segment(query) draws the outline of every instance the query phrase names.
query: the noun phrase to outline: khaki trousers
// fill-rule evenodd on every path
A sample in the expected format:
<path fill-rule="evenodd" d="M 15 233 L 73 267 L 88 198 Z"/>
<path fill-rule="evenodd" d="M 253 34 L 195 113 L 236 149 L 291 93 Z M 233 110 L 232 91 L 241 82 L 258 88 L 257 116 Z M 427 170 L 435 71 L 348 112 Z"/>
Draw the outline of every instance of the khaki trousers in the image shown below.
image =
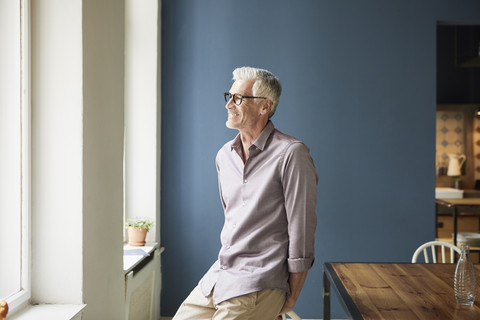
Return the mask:
<path fill-rule="evenodd" d="M 199 284 L 190 294 L 182 304 L 172 320 L 274 320 L 278 316 L 286 298 L 285 292 L 277 289 L 269 289 L 256 292 L 233 298 L 216 305 L 213 300 L 213 289 L 209 296 L 205 297 L 202 293 Z"/>

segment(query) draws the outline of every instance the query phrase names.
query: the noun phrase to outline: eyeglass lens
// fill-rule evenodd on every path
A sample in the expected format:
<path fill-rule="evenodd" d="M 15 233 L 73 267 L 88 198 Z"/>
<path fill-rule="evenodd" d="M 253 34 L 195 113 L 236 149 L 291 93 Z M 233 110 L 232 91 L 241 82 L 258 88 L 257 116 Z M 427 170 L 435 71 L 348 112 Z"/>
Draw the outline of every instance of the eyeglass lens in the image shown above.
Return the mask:
<path fill-rule="evenodd" d="M 242 103 L 242 98 L 243 98 L 240 94 L 236 94 L 224 93 L 225 102 L 229 102 L 232 97 L 233 99 L 234 104 L 239 105 Z"/>

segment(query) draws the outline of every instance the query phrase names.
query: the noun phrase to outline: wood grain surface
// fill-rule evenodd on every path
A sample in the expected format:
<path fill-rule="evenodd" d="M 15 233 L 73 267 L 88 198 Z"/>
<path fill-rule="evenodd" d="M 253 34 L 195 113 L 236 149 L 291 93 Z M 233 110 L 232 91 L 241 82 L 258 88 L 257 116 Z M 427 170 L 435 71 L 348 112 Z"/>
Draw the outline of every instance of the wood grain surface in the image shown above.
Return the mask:
<path fill-rule="evenodd" d="M 457 304 L 454 296 L 453 283 L 455 268 L 455 264 L 425 264 L 383 263 L 331 263 L 332 266 L 345 289 L 364 319 L 449 319 L 476 320 L 480 319 L 480 291 L 478 287 L 480 283 L 480 266 L 476 265 L 477 284 L 477 295 L 474 305 L 469 307 Z"/>

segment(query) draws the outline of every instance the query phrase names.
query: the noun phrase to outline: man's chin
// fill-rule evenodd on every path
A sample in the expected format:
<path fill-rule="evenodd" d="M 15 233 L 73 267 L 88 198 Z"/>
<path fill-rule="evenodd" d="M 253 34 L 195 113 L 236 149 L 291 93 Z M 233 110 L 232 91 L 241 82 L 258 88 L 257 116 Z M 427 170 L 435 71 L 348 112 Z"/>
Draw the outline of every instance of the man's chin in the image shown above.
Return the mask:
<path fill-rule="evenodd" d="M 238 129 L 236 128 L 238 127 L 233 124 L 228 120 L 226 122 L 226 127 L 232 129 Z"/>

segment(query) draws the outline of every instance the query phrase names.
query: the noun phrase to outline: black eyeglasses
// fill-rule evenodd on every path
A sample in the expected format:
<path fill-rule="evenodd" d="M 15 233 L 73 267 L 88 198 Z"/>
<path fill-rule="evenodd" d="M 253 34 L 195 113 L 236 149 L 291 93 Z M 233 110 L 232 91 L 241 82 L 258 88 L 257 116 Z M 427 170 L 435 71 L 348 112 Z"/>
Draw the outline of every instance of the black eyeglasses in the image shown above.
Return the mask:
<path fill-rule="evenodd" d="M 233 101 L 235 105 L 239 106 L 244 98 L 250 98 L 265 99 L 269 99 L 265 97 L 246 96 L 244 96 L 242 95 L 237 93 L 233 94 L 226 92 L 224 95 L 225 102 L 229 102 L 233 97 Z"/>

